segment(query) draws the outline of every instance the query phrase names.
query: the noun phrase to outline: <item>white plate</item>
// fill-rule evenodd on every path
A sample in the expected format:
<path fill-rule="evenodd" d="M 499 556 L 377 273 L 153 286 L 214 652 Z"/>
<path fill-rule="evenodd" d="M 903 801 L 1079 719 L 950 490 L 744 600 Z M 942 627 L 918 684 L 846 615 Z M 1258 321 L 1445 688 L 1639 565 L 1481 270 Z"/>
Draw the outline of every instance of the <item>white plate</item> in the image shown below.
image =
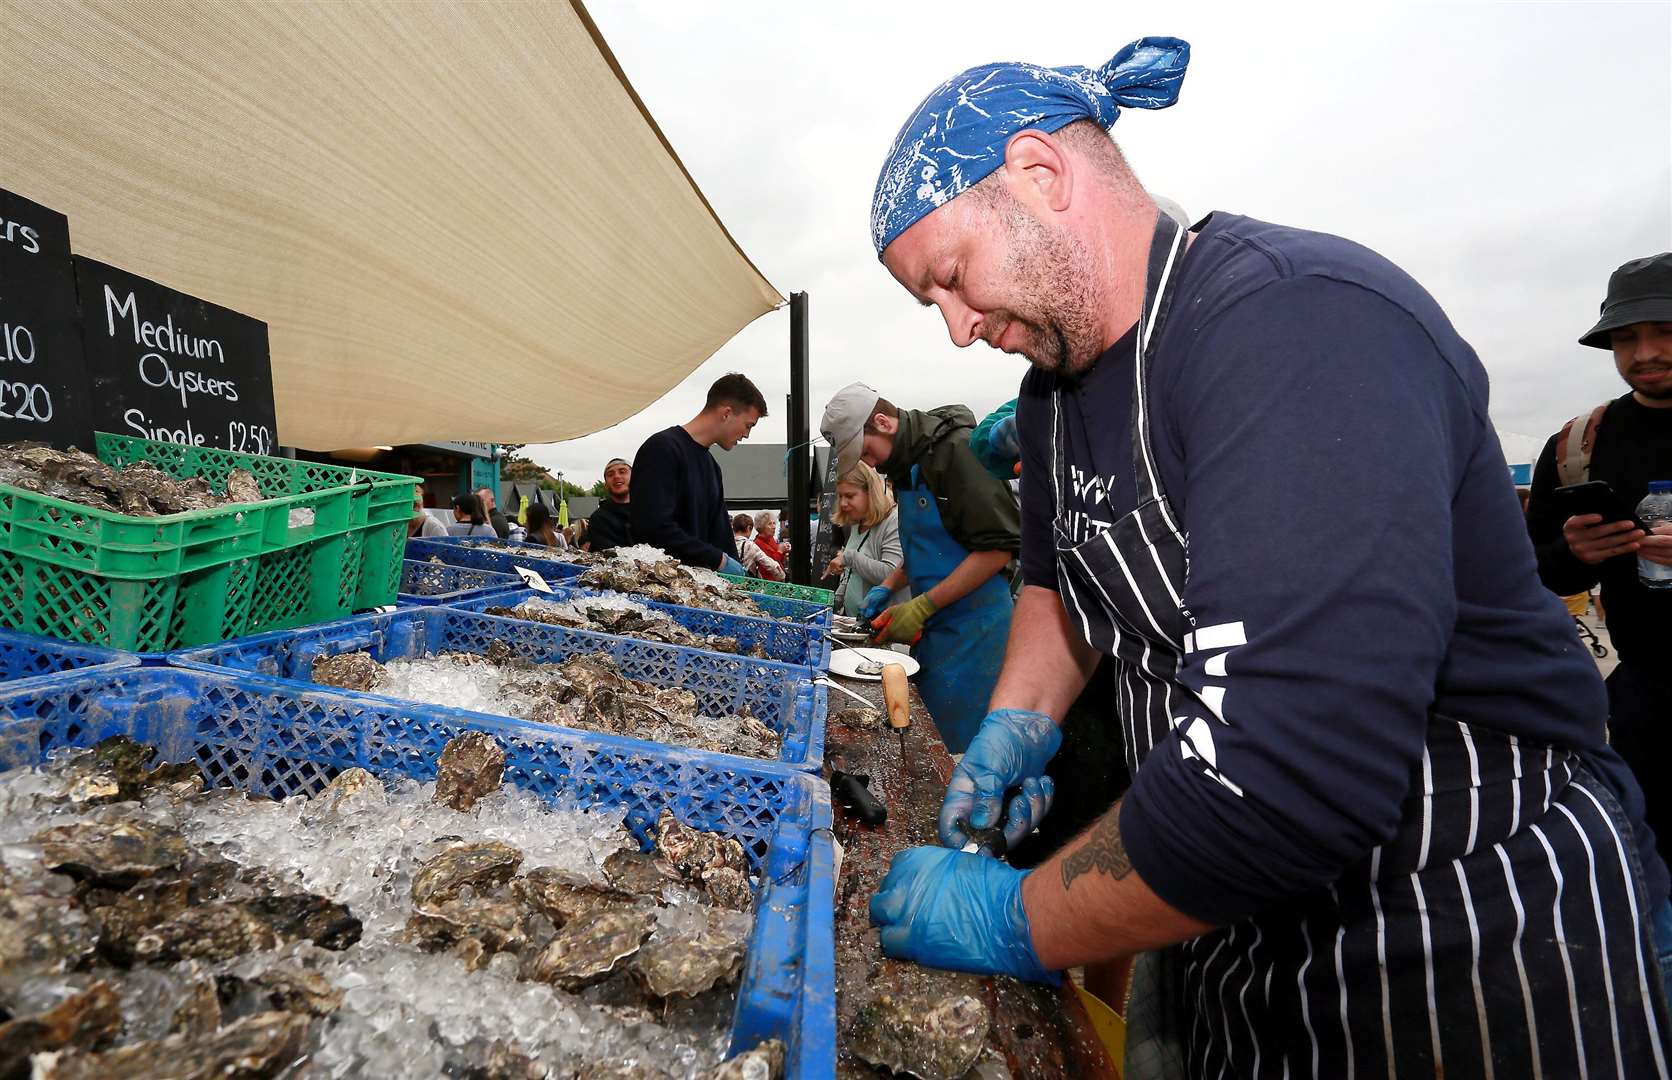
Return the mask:
<path fill-rule="evenodd" d="M 857 665 L 868 660 L 880 662 L 885 664 L 894 663 L 903 667 L 908 676 L 916 673 L 920 668 L 919 662 L 911 656 L 885 648 L 844 648 L 833 650 L 830 663 L 830 674 L 867 681 L 880 681 L 880 675 L 864 675 L 856 673 Z"/>

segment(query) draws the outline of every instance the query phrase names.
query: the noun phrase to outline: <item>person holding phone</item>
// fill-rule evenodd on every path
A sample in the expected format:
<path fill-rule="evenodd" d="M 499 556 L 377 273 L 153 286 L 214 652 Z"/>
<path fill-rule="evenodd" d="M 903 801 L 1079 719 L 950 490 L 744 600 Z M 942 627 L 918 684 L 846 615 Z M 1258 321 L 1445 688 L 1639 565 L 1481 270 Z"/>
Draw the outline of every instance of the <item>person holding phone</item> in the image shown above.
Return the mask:
<path fill-rule="evenodd" d="M 1672 567 L 1672 527 L 1663 524 L 1650 533 L 1633 516 L 1651 481 L 1672 479 L 1672 252 L 1626 262 L 1612 274 L 1599 322 L 1579 340 L 1582 345 L 1610 351 L 1628 392 L 1572 421 L 1550 437 L 1535 466 L 1527 516 L 1542 582 L 1560 596 L 1600 587 L 1600 603 L 1619 662 L 1607 679 L 1611 744 L 1641 780 L 1647 820 L 1663 858 L 1672 853 L 1672 788 L 1663 777 L 1672 753 L 1672 604 L 1672 590 L 1647 588 L 1639 579 L 1639 559 Z"/>

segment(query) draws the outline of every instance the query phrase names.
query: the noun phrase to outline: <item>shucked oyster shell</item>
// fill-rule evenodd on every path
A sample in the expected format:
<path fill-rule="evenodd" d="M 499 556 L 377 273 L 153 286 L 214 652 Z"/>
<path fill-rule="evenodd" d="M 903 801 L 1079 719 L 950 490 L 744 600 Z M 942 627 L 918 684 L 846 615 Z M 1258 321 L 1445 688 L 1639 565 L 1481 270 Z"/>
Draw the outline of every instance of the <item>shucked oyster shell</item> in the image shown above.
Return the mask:
<path fill-rule="evenodd" d="M 457 736 L 448 742 L 440 755 L 434 801 L 460 811 L 470 811 L 478 799 L 500 789 L 507 756 L 496 740 L 485 732 L 470 731 Z"/>
<path fill-rule="evenodd" d="M 533 961 L 528 976 L 538 981 L 554 983 L 567 990 L 578 990 L 607 976 L 638 951 L 655 927 L 655 916 L 647 911 L 631 910 L 599 910 L 580 917 L 561 930 Z"/>
<path fill-rule="evenodd" d="M 972 1068 L 982 1051 L 991 1020 L 986 1006 L 973 995 L 965 994 L 950 998 L 930 998 L 922 995 L 880 996 L 860 1009 L 847 1047 L 863 1061 L 929 1080 L 956 1080 Z"/>

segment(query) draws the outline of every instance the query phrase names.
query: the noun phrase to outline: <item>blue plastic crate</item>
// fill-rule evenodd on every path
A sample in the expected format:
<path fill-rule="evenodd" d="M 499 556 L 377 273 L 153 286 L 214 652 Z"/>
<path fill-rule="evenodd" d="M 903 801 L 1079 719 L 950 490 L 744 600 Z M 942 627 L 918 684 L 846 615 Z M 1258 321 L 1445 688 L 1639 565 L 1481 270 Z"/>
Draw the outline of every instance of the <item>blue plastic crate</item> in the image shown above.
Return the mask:
<path fill-rule="evenodd" d="M 402 576 L 397 602 L 403 605 L 448 605 L 524 588 L 523 580 L 513 573 L 503 573 L 406 558 L 403 563 Z"/>
<path fill-rule="evenodd" d="M 0 628 L 0 682 L 6 683 L 76 669 L 135 666 L 141 662 L 141 654 L 26 634 Z"/>
<path fill-rule="evenodd" d="M 608 652 L 625 675 L 661 686 L 686 688 L 696 693 L 699 708 L 712 715 L 737 713 L 743 707 L 782 736 L 779 760 L 803 769 L 822 769 L 828 691 L 810 681 L 807 667 L 481 614 L 450 607 L 411 607 L 388 613 L 362 616 L 292 631 L 278 631 L 171 654 L 171 661 L 182 666 L 252 672 L 310 685 L 312 665 L 318 657 L 367 650 L 379 661 L 429 656 L 444 652 L 484 653 L 496 641 L 510 647 L 513 655 L 537 663 L 559 662 L 577 655 Z"/>
<path fill-rule="evenodd" d="M 760 644 L 771 659 L 809 667 L 819 674 L 828 673 L 831 649 L 828 627 L 818 624 L 731 615 L 713 610 L 663 603 L 634 596 L 635 601 L 665 614 L 675 622 L 696 632 L 736 638 L 745 652 Z M 587 596 L 613 595 L 604 590 L 584 589 L 573 585 L 557 584 L 549 594 L 527 589 L 472 598 L 448 605 L 465 610 L 483 611 L 490 607 L 515 606 L 528 599 L 568 600 Z"/>
<path fill-rule="evenodd" d="M 408 559 L 426 559 L 436 556 L 456 565 L 513 573 L 512 567 L 520 565 L 536 571 L 550 584 L 580 576 L 588 567 L 560 560 L 560 553 L 540 545 L 526 545 L 538 556 L 524 556 L 484 545 L 500 545 L 507 542 L 482 538 L 455 538 L 413 539 L 408 541 L 407 554 Z M 771 618 L 801 621 L 827 627 L 831 624 L 832 608 L 811 602 L 761 593 L 749 593 L 749 597 Z"/>
<path fill-rule="evenodd" d="M 299 689 L 282 681 L 231 672 L 132 667 L 92 669 L 0 686 L 0 771 L 34 765 L 57 747 L 85 747 L 116 733 L 156 746 L 165 760 L 196 760 L 211 783 L 274 798 L 318 793 L 343 769 L 357 765 L 379 775 L 433 779 L 440 750 L 455 735 L 470 728 L 491 733 L 507 751 L 506 782 L 551 800 L 561 797 L 581 807 L 625 808 L 627 828 L 647 851 L 653 842 L 655 821 L 665 808 L 695 828 L 735 838 L 743 845 L 762 883 L 733 1022 L 734 1053 L 774 1036 L 787 1042 L 791 1076 L 827 1080 L 835 1071 L 832 818 L 827 787 L 812 776 L 771 762 L 740 764 L 740 759 L 423 706 L 398 705 L 371 696 Z"/>

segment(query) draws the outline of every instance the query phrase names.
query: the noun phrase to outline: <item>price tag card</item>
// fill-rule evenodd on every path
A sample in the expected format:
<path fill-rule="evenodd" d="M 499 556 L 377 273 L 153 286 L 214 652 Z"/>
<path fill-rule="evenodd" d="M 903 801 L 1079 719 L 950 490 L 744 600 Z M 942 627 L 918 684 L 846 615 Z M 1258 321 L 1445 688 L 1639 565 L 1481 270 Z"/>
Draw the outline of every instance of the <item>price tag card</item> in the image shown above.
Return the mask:
<path fill-rule="evenodd" d="M 535 591 L 550 594 L 554 592 L 540 574 L 528 568 L 516 566 L 515 570 L 527 587 Z"/>

